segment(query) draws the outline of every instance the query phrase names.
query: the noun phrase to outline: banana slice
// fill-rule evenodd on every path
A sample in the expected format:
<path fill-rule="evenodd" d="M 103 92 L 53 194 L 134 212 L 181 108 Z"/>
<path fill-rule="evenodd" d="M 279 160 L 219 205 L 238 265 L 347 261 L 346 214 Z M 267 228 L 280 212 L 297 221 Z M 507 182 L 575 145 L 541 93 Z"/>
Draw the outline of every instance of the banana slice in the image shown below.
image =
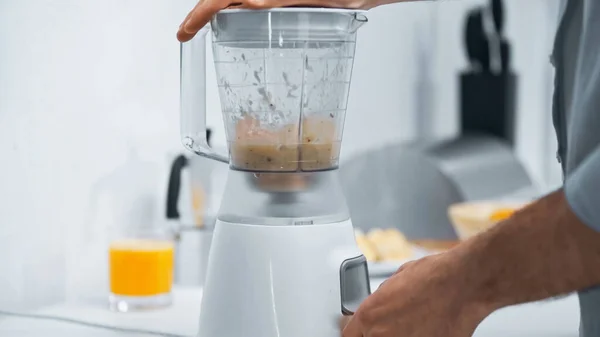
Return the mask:
<path fill-rule="evenodd" d="M 355 233 L 355 237 L 358 247 L 368 261 L 375 261 L 379 260 L 376 249 L 370 240 L 366 237 L 362 231 L 356 229 Z"/>
<path fill-rule="evenodd" d="M 413 250 L 409 242 L 401 232 L 395 229 L 389 229 L 385 230 L 379 229 L 371 231 L 367 236 L 370 242 L 375 246 L 376 252 L 381 261 L 391 261 L 404 260 L 413 257 Z"/>

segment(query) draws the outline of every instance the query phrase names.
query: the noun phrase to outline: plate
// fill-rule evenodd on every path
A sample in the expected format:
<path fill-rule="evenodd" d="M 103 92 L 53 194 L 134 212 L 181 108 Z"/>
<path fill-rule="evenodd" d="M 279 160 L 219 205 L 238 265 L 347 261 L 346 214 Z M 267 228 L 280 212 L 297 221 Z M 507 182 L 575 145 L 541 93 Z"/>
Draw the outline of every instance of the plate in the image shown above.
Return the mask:
<path fill-rule="evenodd" d="M 369 276 L 374 277 L 385 277 L 390 276 L 394 273 L 404 264 L 408 262 L 420 259 L 434 253 L 419 247 L 413 246 L 413 257 L 405 260 L 394 261 L 390 261 L 374 262 L 370 261 L 367 263 L 368 265 Z"/>

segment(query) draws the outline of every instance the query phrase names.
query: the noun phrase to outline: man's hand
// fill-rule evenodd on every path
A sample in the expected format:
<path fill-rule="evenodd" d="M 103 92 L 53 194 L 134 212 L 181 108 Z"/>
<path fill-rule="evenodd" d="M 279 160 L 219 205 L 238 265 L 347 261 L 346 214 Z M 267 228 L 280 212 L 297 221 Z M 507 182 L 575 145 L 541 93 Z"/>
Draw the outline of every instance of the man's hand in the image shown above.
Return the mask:
<path fill-rule="evenodd" d="M 541 199 L 525 208 L 506 221 L 444 253 L 422 259 L 404 266 L 372 295 L 366 299 L 345 327 L 342 337 L 430 337 L 434 336 L 455 337 L 468 337 L 473 334 L 478 324 L 494 310 L 511 305 L 540 300 L 600 285 L 600 233 L 582 223 L 572 211 L 565 198 L 563 191 L 559 190 Z"/>
<path fill-rule="evenodd" d="M 471 337 L 478 324 L 491 312 L 491 308 L 487 308 L 477 303 L 466 282 L 465 274 L 461 274 L 461 262 L 458 256 L 450 252 L 429 257 L 404 265 L 396 274 L 386 281 L 363 303 L 354 316 L 349 319 L 343 332 L 343 337 L 430 337 L 434 336 L 455 337 Z"/>
<path fill-rule="evenodd" d="M 302 6 L 307 7 L 341 8 L 350 9 L 369 9 L 381 5 L 397 2 L 411 0 L 201 0 L 190 13 L 189 13 L 180 26 L 177 35 L 178 41 L 185 42 L 191 40 L 200 29 L 205 26 L 218 11 L 228 8 L 263 9 L 282 7 Z"/>

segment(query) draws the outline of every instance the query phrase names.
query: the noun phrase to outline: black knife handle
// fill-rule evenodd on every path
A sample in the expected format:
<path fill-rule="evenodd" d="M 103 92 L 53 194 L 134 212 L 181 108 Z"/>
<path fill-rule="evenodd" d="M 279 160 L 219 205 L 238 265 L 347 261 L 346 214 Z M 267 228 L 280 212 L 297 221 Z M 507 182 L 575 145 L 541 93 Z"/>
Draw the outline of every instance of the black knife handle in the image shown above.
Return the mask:
<path fill-rule="evenodd" d="M 503 31 L 505 22 L 504 21 L 505 17 L 504 16 L 504 8 L 502 0 L 491 0 L 491 8 L 494 25 L 496 33 L 499 37 L 503 36 Z"/>
<path fill-rule="evenodd" d="M 481 71 L 488 72 L 490 71 L 490 61 L 489 42 L 484 30 L 483 19 L 483 12 L 481 8 L 478 8 L 468 13 L 465 31 L 465 43 L 468 57 L 472 65 L 476 67 L 479 66 Z"/>

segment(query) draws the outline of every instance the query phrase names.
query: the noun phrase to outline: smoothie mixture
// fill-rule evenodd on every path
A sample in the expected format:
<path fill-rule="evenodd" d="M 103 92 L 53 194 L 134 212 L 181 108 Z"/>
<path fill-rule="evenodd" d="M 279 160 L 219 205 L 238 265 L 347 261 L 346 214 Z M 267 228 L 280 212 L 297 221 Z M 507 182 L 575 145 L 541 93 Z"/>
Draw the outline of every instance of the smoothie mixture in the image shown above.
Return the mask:
<path fill-rule="evenodd" d="M 230 142 L 230 146 L 232 165 L 240 170 L 278 172 L 313 171 L 337 168 L 340 148 L 340 138 L 334 119 L 316 116 L 303 119 L 300 129 L 298 124 L 288 124 L 277 129 L 271 130 L 267 127 L 261 126 L 257 120 L 249 117 L 240 120 L 236 126 L 234 141 Z"/>

